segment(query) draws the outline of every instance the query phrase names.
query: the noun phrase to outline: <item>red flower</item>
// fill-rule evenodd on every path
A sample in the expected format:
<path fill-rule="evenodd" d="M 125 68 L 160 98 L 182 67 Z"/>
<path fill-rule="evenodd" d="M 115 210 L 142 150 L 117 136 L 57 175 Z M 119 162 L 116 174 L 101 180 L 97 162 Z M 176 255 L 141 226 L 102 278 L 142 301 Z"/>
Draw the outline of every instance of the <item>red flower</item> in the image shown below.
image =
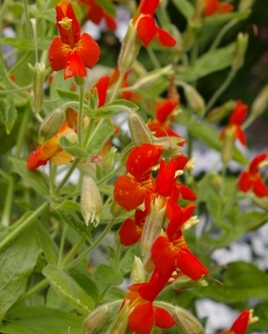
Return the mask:
<path fill-rule="evenodd" d="M 56 15 L 57 24 L 56 24 L 60 34 L 60 37 L 56 37 L 52 42 L 49 49 L 49 60 L 51 67 L 54 71 L 58 71 L 64 69 L 64 80 L 73 76 L 85 77 L 87 75 L 86 68 L 91 68 L 95 65 L 99 58 L 100 52 L 99 46 L 89 34 L 85 33 L 81 34 L 81 29 L 70 2 L 64 0 L 59 2 L 56 8 L 57 17 Z"/>
<path fill-rule="evenodd" d="M 119 231 L 120 243 L 126 246 L 132 245 L 140 240 L 143 228 L 143 227 L 147 213 L 146 211 L 138 210 L 136 210 L 134 219 L 129 218 L 125 220 L 121 226 Z"/>
<path fill-rule="evenodd" d="M 222 334 L 245 334 L 248 326 L 250 322 L 251 316 L 251 312 L 248 310 L 246 309 L 242 311 L 242 312 L 234 322 L 232 326 L 229 330 L 225 330 L 220 333 Z"/>
<path fill-rule="evenodd" d="M 100 107 L 104 105 L 106 100 L 107 94 L 108 89 L 110 81 L 110 77 L 108 76 L 102 76 L 92 88 L 91 91 L 92 94 L 95 87 L 97 89 L 98 99 L 99 100 L 98 107 Z"/>
<path fill-rule="evenodd" d="M 129 328 L 133 333 L 138 334 L 150 334 L 155 324 L 158 327 L 167 329 L 172 327 L 175 323 L 175 321 L 172 317 L 169 312 L 162 308 L 153 305 L 153 301 L 166 284 L 170 276 L 169 273 L 165 276 L 159 274 L 158 270 L 155 270 L 149 282 L 134 284 L 127 288 L 131 291 L 125 296 L 122 306 L 128 301 L 131 312 L 128 318 L 128 322 Z"/>
<path fill-rule="evenodd" d="M 168 99 L 163 101 L 159 101 L 155 103 L 155 115 L 156 113 L 155 119 L 148 123 L 148 126 L 151 131 L 154 132 L 154 136 L 159 137 L 164 137 L 168 136 L 182 138 L 181 136 L 171 129 L 170 125 L 170 121 L 171 122 L 175 114 L 175 110 L 179 103 L 180 102 L 176 99 Z M 185 143 L 185 140 L 181 140 L 183 141 L 179 144 L 182 145 Z"/>
<path fill-rule="evenodd" d="M 145 46 L 148 46 L 155 37 L 157 41 L 161 46 L 171 47 L 176 45 L 176 40 L 167 32 L 156 25 L 154 18 L 154 14 L 161 0 L 141 0 L 138 9 L 137 13 L 132 20 L 133 24 L 137 29 L 137 33 L 139 38 Z"/>
<path fill-rule="evenodd" d="M 224 14 L 230 12 L 234 10 L 234 6 L 232 4 L 218 1 L 219 0 L 204 0 L 204 15 L 206 16 L 210 16 L 214 14 Z"/>
<path fill-rule="evenodd" d="M 239 178 L 238 183 L 238 187 L 241 191 L 245 193 L 249 191 L 250 190 L 252 190 L 256 196 L 261 197 L 268 196 L 268 188 L 264 183 L 262 180 L 262 177 L 260 173 L 259 168 L 264 164 L 268 164 L 267 161 L 265 161 L 268 156 L 268 152 L 266 152 L 256 156 L 251 162 L 248 169 L 247 170 L 242 172 Z"/>
<path fill-rule="evenodd" d="M 247 114 L 248 109 L 247 105 L 243 104 L 241 100 L 238 100 L 230 118 L 229 123 L 223 130 L 220 135 L 220 138 L 223 139 L 227 133 L 233 137 L 234 139 L 238 139 L 241 143 L 241 144 L 246 145 L 246 139 L 244 131 L 243 131 L 241 126 Z"/>
<path fill-rule="evenodd" d="M 115 30 L 116 28 L 116 22 L 113 16 L 105 11 L 105 9 L 94 0 L 80 0 L 78 2 L 80 3 L 84 3 L 89 6 L 89 8 L 87 14 L 88 19 L 92 21 L 94 23 L 98 25 L 103 20 L 105 20 L 107 27 L 111 30 Z"/>
<path fill-rule="evenodd" d="M 170 220 L 167 226 L 165 233 L 157 238 L 154 243 L 151 250 L 151 257 L 156 267 L 162 275 L 168 272 L 172 272 L 178 268 L 184 274 L 188 276 L 193 280 L 198 280 L 210 272 L 207 269 L 189 250 L 181 230 L 183 226 L 190 218 L 194 208 L 192 204 L 188 205 L 186 208 L 182 208 L 178 205 L 169 200 L 167 207 L 167 215 Z"/>
<path fill-rule="evenodd" d="M 150 174 L 153 167 L 157 164 L 163 149 L 159 146 L 148 144 L 144 144 L 137 147 L 130 153 L 126 163 L 126 168 L 131 175 L 122 175 L 116 180 L 114 191 L 114 197 L 117 203 L 129 211 L 135 208 L 145 202 L 146 209 L 148 209 L 150 202 L 150 196 L 154 191 L 154 181 Z"/>

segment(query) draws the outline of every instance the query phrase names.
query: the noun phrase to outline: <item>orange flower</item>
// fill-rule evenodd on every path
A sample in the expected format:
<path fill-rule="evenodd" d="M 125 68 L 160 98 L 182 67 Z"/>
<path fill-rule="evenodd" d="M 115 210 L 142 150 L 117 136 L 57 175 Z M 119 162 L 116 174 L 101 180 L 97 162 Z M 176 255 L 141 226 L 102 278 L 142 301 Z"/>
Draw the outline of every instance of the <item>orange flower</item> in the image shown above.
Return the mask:
<path fill-rule="evenodd" d="M 184 208 L 183 208 L 169 200 L 167 204 L 167 215 L 170 220 L 167 226 L 166 231 L 164 234 L 156 238 L 151 250 L 151 257 L 156 267 L 162 275 L 168 272 L 173 272 L 178 268 L 182 273 L 188 276 L 193 280 L 198 280 L 209 273 L 207 269 L 190 251 L 187 245 L 181 230 L 183 226 L 190 218 L 195 206 L 191 204 Z"/>
<path fill-rule="evenodd" d="M 89 8 L 87 14 L 88 19 L 90 20 L 97 25 L 101 23 L 103 19 L 106 23 L 107 27 L 111 30 L 115 30 L 116 28 L 116 22 L 112 14 L 106 12 L 104 8 L 95 1 L 97 0 L 78 0 L 78 3 L 83 3 L 90 7 Z"/>
<path fill-rule="evenodd" d="M 176 45 L 176 41 L 169 33 L 162 29 L 155 23 L 154 14 L 161 0 L 141 0 L 138 8 L 137 13 L 132 20 L 133 24 L 137 29 L 137 33 L 139 38 L 145 46 L 148 46 L 153 39 L 156 38 L 157 42 L 162 46 L 172 47 Z"/>
<path fill-rule="evenodd" d="M 247 114 L 248 109 L 247 105 L 243 104 L 241 100 L 238 100 L 232 113 L 228 124 L 222 131 L 220 135 L 220 139 L 224 139 L 224 138 L 227 133 L 233 137 L 234 139 L 238 139 L 241 143 L 241 144 L 246 145 L 246 139 L 245 134 L 241 126 Z"/>
<path fill-rule="evenodd" d="M 136 334 L 150 334 L 155 324 L 158 327 L 167 329 L 172 327 L 175 323 L 175 321 L 172 317 L 169 312 L 162 308 L 153 305 L 153 302 L 157 295 L 159 294 L 166 284 L 170 276 L 170 272 L 167 276 L 160 275 L 158 271 L 155 270 L 149 282 L 133 284 L 127 288 L 131 291 L 125 296 L 122 306 L 127 302 L 129 303 L 129 308 L 131 312 L 128 318 L 129 329 Z"/>
<path fill-rule="evenodd" d="M 49 49 L 49 60 L 51 67 L 54 71 L 58 71 L 64 69 L 64 80 L 73 76 L 84 77 L 87 75 L 86 68 L 91 68 L 95 65 L 99 58 L 100 52 L 99 46 L 89 34 L 85 33 L 81 34 L 81 28 L 73 10 L 71 3 L 63 0 L 58 3 L 56 9 L 57 17 L 56 15 L 57 24 L 56 24 L 60 34 L 60 37 L 56 37 L 52 42 Z"/>
<path fill-rule="evenodd" d="M 214 14 L 224 14 L 230 12 L 234 10 L 234 6 L 232 4 L 218 1 L 219 0 L 204 0 L 204 15 L 206 16 L 210 16 Z"/>
<path fill-rule="evenodd" d="M 254 193 L 256 196 L 261 197 L 268 196 L 268 188 L 264 183 L 262 179 L 262 177 L 259 170 L 262 164 L 268 164 L 266 160 L 268 156 L 268 152 L 266 152 L 256 156 L 251 162 L 247 170 L 242 172 L 239 178 L 238 183 L 238 187 L 241 191 L 245 193 L 249 191 L 251 189 Z"/>

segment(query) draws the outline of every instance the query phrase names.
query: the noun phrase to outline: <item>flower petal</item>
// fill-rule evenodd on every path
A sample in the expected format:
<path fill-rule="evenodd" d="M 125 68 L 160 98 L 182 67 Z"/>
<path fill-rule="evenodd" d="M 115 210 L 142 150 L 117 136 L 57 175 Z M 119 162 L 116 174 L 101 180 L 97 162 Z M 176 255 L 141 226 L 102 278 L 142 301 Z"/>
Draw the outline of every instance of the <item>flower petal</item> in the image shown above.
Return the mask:
<path fill-rule="evenodd" d="M 88 34 L 87 33 L 83 33 L 80 38 L 79 42 L 75 45 L 75 49 L 79 54 L 83 62 L 85 67 L 90 68 L 90 69 L 94 67 L 94 65 L 98 62 L 100 54 L 100 50 L 99 46 L 95 40 Z"/>
<path fill-rule="evenodd" d="M 155 322 L 153 307 L 151 302 L 146 302 L 148 303 L 141 304 L 136 307 L 135 308 L 131 313 L 129 316 L 128 321 L 129 325 L 129 329 L 136 334 L 150 334 Z"/>
<path fill-rule="evenodd" d="M 256 196 L 261 197 L 268 196 L 268 188 L 263 182 L 261 179 L 261 177 L 259 177 L 259 178 L 255 180 L 253 185 L 253 189 L 252 189 Z"/>
<path fill-rule="evenodd" d="M 142 228 L 140 227 L 136 224 L 135 220 L 129 218 L 125 220 L 121 226 L 119 231 L 120 243 L 124 245 L 124 246 L 128 246 L 134 244 L 139 241 L 139 240 L 141 236 Z"/>
<path fill-rule="evenodd" d="M 172 35 L 168 33 L 168 32 L 159 27 L 156 27 L 156 38 L 158 42 L 161 46 L 170 47 L 172 47 L 176 45 L 176 41 L 172 36 Z"/>
<path fill-rule="evenodd" d="M 248 192 L 253 185 L 253 181 L 251 180 L 250 173 L 247 171 L 245 171 L 241 173 L 238 180 L 238 184 L 237 185 L 240 190 L 245 193 Z"/>
<path fill-rule="evenodd" d="M 202 278 L 205 275 L 209 274 L 209 272 L 207 268 L 193 255 L 187 247 L 183 247 L 179 252 L 177 258 L 177 266 L 184 274 L 188 276 L 193 280 L 198 280 Z"/>
<path fill-rule="evenodd" d="M 264 161 L 268 156 L 268 152 L 264 152 L 264 153 L 259 154 L 254 157 L 254 158 L 251 162 L 249 168 L 249 172 L 252 174 L 256 172 L 258 172 L 259 167 L 260 163 Z"/>
<path fill-rule="evenodd" d="M 168 311 L 165 310 L 165 309 L 155 306 L 154 307 L 155 323 L 157 327 L 162 328 L 168 329 L 175 325 L 176 322 L 175 321 Z"/>
<path fill-rule="evenodd" d="M 149 16 L 146 16 L 139 19 L 137 27 L 137 33 L 139 38 L 143 43 L 146 46 L 148 46 L 156 34 L 156 27 L 155 22 L 153 17 Z"/>
<path fill-rule="evenodd" d="M 59 37 L 55 37 L 57 38 L 54 38 L 51 44 L 48 52 L 48 56 L 51 68 L 55 71 L 58 71 L 64 69 L 65 67 L 67 56 L 71 49 L 68 45 L 69 44 L 64 44 Z"/>
<path fill-rule="evenodd" d="M 150 15 L 153 16 L 160 2 L 160 0 L 141 0 L 138 8 L 138 12 L 146 15 Z"/>
<path fill-rule="evenodd" d="M 64 79 L 66 79 L 74 76 L 83 77 L 87 76 L 87 74 L 85 66 L 79 54 L 75 51 L 76 52 L 69 52 L 67 56 L 66 61 L 64 72 Z"/>
<path fill-rule="evenodd" d="M 246 309 L 238 316 L 238 317 L 233 324 L 230 330 L 231 331 L 232 331 L 236 334 L 245 334 L 249 323 L 250 317 L 250 311 Z"/>

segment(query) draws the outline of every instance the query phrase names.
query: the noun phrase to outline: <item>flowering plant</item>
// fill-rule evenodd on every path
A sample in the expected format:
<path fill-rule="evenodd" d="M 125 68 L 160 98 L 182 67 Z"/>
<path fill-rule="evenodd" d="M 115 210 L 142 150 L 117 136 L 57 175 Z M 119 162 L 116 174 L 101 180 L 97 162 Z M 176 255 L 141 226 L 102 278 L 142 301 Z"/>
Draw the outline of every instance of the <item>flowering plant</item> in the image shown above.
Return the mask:
<path fill-rule="evenodd" d="M 262 87 L 249 105 L 244 100 L 245 94 L 225 100 L 225 93 L 244 65 L 250 33 L 242 29 L 232 41 L 225 42 L 232 27 L 249 19 L 254 8 L 251 0 L 241 0 L 236 4 L 215 0 L 166 0 L 116 1 L 108 0 L 14 1 L 6 0 L 0 8 L 1 29 L 0 74 L 1 165 L 0 170 L 1 183 L 0 276 L 0 333 L 119 333 L 147 334 L 152 333 L 210 334 L 212 314 L 201 314 L 199 305 L 208 300 L 223 304 L 239 314 L 236 320 L 221 324 L 215 329 L 224 333 L 244 334 L 267 328 L 267 274 L 255 263 L 238 260 L 223 262 L 214 257 L 217 250 L 226 248 L 252 231 L 257 231 L 266 224 L 268 216 L 268 187 L 264 172 L 268 161 L 268 148 L 256 153 L 247 138 L 249 127 L 263 115 L 268 105 L 267 86 Z M 215 165 L 209 160 L 205 170 L 197 170 L 201 157 L 194 158 L 203 147 L 216 155 Z M 227 75 L 208 96 L 201 85 L 207 77 L 215 78 L 219 72 Z M 119 27 L 120 10 L 126 14 L 125 27 Z M 104 29 L 100 38 L 92 36 L 93 28 Z"/>

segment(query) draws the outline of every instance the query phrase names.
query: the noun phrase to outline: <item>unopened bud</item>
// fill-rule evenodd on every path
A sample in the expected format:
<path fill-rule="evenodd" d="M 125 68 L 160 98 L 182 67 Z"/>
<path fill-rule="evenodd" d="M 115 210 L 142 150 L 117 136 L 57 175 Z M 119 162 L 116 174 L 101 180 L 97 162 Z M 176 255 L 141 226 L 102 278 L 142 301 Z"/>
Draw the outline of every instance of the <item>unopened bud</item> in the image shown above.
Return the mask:
<path fill-rule="evenodd" d="M 133 112 L 132 114 L 131 112 L 128 119 L 129 127 L 132 139 L 135 145 L 138 146 L 147 143 L 152 143 L 152 134 L 151 132 L 141 117 L 137 114 Z"/>
<path fill-rule="evenodd" d="M 251 110 L 251 115 L 254 115 L 254 117 L 258 117 L 267 109 L 268 105 L 268 85 L 266 85 L 257 96 L 253 102 Z"/>
<path fill-rule="evenodd" d="M 245 54 L 248 44 L 248 34 L 239 33 L 236 40 L 236 45 L 232 61 L 232 69 L 237 71 L 239 69 L 243 66 L 244 62 L 244 58 Z"/>
<path fill-rule="evenodd" d="M 214 189 L 218 192 L 220 192 L 222 190 L 223 184 L 223 180 L 221 176 L 217 173 L 216 172 L 212 172 L 210 176 L 210 183 Z"/>
<path fill-rule="evenodd" d="M 238 7 L 239 12 L 240 11 L 244 11 L 250 9 L 253 5 L 255 1 L 256 0 L 240 0 Z"/>
<path fill-rule="evenodd" d="M 157 236 L 159 236 L 163 227 L 166 216 L 165 214 L 166 210 L 165 204 L 164 206 L 162 202 L 163 201 L 161 198 L 157 198 L 153 204 L 151 208 L 150 212 L 146 217 L 144 225 L 140 243 L 141 251 L 142 255 L 145 256 L 150 253 L 152 245 L 155 240 Z"/>
<path fill-rule="evenodd" d="M 202 117 L 204 115 L 205 111 L 205 103 L 203 98 L 199 93 L 193 86 L 187 84 L 185 85 L 184 86 L 184 91 L 186 100 L 189 107 L 195 111 L 198 115 Z"/>
<path fill-rule="evenodd" d="M 39 143 L 43 143 L 56 134 L 62 124 L 64 119 L 64 115 L 63 111 L 59 108 L 50 113 L 44 120 L 41 125 L 39 129 L 38 138 Z"/>
<path fill-rule="evenodd" d="M 96 227 L 99 223 L 103 207 L 103 202 L 98 188 L 96 184 L 92 178 L 91 177 L 87 177 L 84 181 L 82 186 L 81 201 L 81 212 L 87 226 L 88 226 L 89 223 L 93 223 L 94 227 Z"/>
<path fill-rule="evenodd" d="M 131 68 L 133 64 L 136 59 L 139 52 L 142 44 L 137 35 L 137 31 L 136 27 L 134 27 L 131 21 L 130 21 L 127 32 L 123 40 L 121 47 L 118 60 L 118 67 L 120 71 L 124 73 Z"/>
<path fill-rule="evenodd" d="M 134 283 L 138 283 L 145 282 L 146 280 L 146 272 L 145 272 L 143 264 L 140 258 L 135 256 L 135 257 L 131 273 L 131 281 Z"/>
<path fill-rule="evenodd" d="M 110 207 L 110 211 L 111 213 L 114 217 L 118 217 L 122 215 L 122 214 L 126 212 L 126 210 L 120 205 L 115 201 L 113 201 Z"/>
<path fill-rule="evenodd" d="M 121 304 L 121 301 L 116 301 L 114 302 L 113 302 L 102 305 L 97 308 L 91 313 L 89 315 L 85 320 L 83 324 L 84 328 L 87 332 L 89 334 L 98 334 L 103 332 L 108 326 L 112 321 L 115 315 L 116 315 Z"/>
<path fill-rule="evenodd" d="M 128 303 L 125 303 L 123 307 L 121 308 L 119 313 L 114 317 L 114 321 L 113 322 L 105 333 L 108 334 L 124 334 L 129 332 L 128 329 L 128 321 L 129 311 L 129 307 Z"/>
<path fill-rule="evenodd" d="M 116 157 L 117 149 L 114 147 L 112 147 L 109 151 L 104 157 L 102 163 L 103 170 L 106 172 L 110 172 L 114 167 L 116 161 Z"/>
<path fill-rule="evenodd" d="M 176 322 L 176 325 L 178 329 L 179 333 L 184 334 L 190 334 L 188 333 L 195 334 L 204 334 L 204 330 L 202 326 L 198 320 L 188 311 L 180 307 L 176 306 L 174 306 L 170 312 L 172 316 Z"/>
<path fill-rule="evenodd" d="M 218 107 L 212 109 L 209 113 L 207 117 L 207 120 L 213 123 L 217 123 L 219 122 L 229 115 L 233 110 L 235 108 L 236 102 L 232 100 L 229 101 Z"/>
<path fill-rule="evenodd" d="M 42 109 L 43 103 L 44 91 L 45 71 L 45 64 L 36 62 L 35 66 L 34 67 L 30 64 L 28 64 L 29 67 L 33 74 L 33 98 L 32 107 L 34 112 L 37 113 Z"/>
<path fill-rule="evenodd" d="M 227 129 L 225 132 L 223 142 L 223 144 L 221 152 L 221 159 L 224 165 L 227 165 L 230 160 L 231 160 L 233 152 L 234 144 L 235 139 L 233 135 L 233 132 Z"/>

